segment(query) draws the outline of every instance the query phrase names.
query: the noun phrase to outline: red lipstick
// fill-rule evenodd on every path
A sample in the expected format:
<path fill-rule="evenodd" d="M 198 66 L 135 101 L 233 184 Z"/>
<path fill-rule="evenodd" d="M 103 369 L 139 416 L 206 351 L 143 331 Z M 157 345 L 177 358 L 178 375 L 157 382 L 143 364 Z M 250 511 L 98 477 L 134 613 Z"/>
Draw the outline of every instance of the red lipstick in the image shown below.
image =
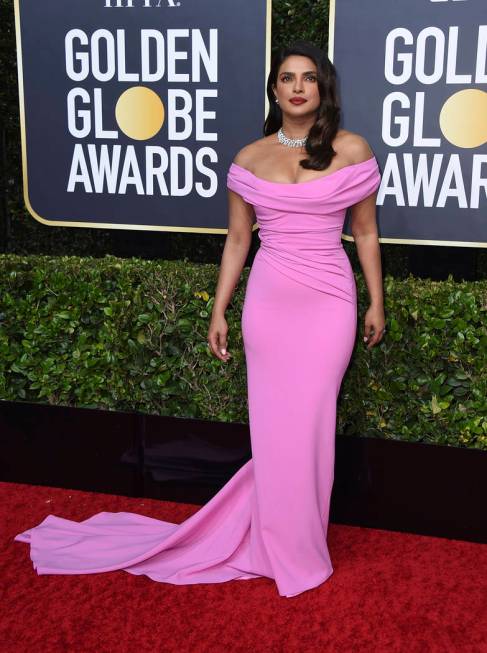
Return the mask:
<path fill-rule="evenodd" d="M 304 98 L 298 97 L 297 96 L 290 99 L 290 102 L 294 104 L 301 104 L 305 102 L 307 101 Z"/>

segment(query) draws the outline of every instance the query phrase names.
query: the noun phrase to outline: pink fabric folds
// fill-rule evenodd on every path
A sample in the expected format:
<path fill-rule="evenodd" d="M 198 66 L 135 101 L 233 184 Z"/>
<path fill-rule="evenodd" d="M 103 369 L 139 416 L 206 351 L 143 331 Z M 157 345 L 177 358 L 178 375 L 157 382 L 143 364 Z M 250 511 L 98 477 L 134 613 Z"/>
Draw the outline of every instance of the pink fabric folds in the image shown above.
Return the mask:
<path fill-rule="evenodd" d="M 315 180 L 293 184 L 271 182 L 257 177 L 246 169 L 232 163 L 227 175 L 227 187 L 240 194 L 246 202 L 254 205 L 261 243 L 261 255 L 269 264 L 295 280 L 321 291 L 332 294 L 347 301 L 354 302 L 354 280 L 350 264 L 341 244 L 341 234 L 347 208 L 355 204 L 376 191 L 381 181 L 377 160 L 374 156 L 367 160 L 347 166 Z"/>

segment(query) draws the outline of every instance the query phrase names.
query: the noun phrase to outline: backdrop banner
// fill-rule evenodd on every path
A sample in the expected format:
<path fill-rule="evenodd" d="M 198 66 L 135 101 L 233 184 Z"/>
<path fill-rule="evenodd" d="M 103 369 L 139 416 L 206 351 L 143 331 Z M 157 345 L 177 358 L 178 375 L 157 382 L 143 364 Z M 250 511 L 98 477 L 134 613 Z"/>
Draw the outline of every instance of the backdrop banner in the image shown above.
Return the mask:
<path fill-rule="evenodd" d="M 487 247 L 487 18 L 485 0 L 405 0 L 392 2 L 388 0 L 338 0 L 330 3 L 329 56 L 337 67 L 340 80 L 340 94 L 344 110 L 343 127 L 364 135 L 375 152 L 381 169 L 382 180 L 377 199 L 380 242 Z M 349 211 L 344 228 L 344 238 L 351 240 Z"/>
<path fill-rule="evenodd" d="M 209 2 L 164 0 L 15 0 L 25 206 L 43 225 L 226 233 L 227 219 L 226 171 L 235 153 L 244 144 L 260 137 L 266 112 L 265 87 L 270 44 L 270 0 L 213 0 Z"/>

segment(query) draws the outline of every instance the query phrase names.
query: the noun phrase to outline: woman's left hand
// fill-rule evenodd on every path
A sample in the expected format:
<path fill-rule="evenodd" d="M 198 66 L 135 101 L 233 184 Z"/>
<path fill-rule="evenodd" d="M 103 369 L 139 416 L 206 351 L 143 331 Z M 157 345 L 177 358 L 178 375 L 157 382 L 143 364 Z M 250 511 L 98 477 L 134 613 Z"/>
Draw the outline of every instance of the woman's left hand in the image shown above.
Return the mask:
<path fill-rule="evenodd" d="M 364 342 L 367 342 L 367 349 L 369 349 L 381 340 L 385 331 L 385 321 L 384 310 L 382 306 L 370 305 L 365 315 L 364 323 Z"/>

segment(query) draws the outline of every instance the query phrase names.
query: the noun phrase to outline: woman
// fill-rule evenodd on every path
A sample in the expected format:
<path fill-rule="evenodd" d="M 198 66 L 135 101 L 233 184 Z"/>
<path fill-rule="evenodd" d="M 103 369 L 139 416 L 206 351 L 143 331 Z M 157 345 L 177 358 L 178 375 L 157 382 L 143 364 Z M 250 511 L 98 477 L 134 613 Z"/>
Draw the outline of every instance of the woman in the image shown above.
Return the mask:
<path fill-rule="evenodd" d="M 334 447 L 337 395 L 353 349 L 356 335 L 356 287 L 353 273 L 340 238 L 347 206 L 352 206 L 352 230 L 372 302 L 365 315 L 364 336 L 368 349 L 380 342 L 385 331 L 380 255 L 375 215 L 376 191 L 381 181 L 377 162 L 364 137 L 338 128 L 340 113 L 335 84 L 335 67 L 319 49 L 303 41 L 276 53 L 267 84 L 270 111 L 264 127 L 265 137 L 240 149 L 227 174 L 230 197 L 229 229 L 208 337 L 212 353 L 224 362 L 231 356 L 227 350 L 228 332 L 224 312 L 248 254 L 254 217 L 258 217 L 260 244 L 248 280 L 242 316 L 242 332 L 247 365 L 249 414 L 255 486 L 251 536 L 252 570 L 274 577 L 282 595 L 291 596 L 323 582 L 333 571 L 325 541 L 334 473 Z"/>
<path fill-rule="evenodd" d="M 31 543 L 31 557 L 38 574 L 98 573 L 118 569 L 172 584 L 214 583 L 262 577 L 274 578 L 280 596 L 295 596 L 324 582 L 333 572 L 326 541 L 333 476 L 336 403 L 341 381 L 349 362 L 356 336 L 356 291 L 353 273 L 340 239 L 346 208 L 352 205 L 352 229 L 372 301 L 365 317 L 364 337 L 369 348 L 379 342 L 385 329 L 379 252 L 375 216 L 375 195 L 380 179 L 377 163 L 363 137 L 338 128 L 340 111 L 337 100 L 334 67 L 319 49 L 303 41 L 280 51 L 274 59 L 266 88 L 272 106 L 264 127 L 265 137 L 241 149 L 228 170 L 229 225 L 208 338 L 212 352 L 222 361 L 228 361 L 228 330 L 224 314 L 248 254 L 255 215 L 259 221 L 261 245 L 252 265 L 242 315 L 242 329 L 247 366 L 249 417 L 253 456 L 205 506 L 179 525 L 132 513 L 100 513 L 80 523 L 49 515 L 41 524 L 16 536 L 15 540 Z"/>

